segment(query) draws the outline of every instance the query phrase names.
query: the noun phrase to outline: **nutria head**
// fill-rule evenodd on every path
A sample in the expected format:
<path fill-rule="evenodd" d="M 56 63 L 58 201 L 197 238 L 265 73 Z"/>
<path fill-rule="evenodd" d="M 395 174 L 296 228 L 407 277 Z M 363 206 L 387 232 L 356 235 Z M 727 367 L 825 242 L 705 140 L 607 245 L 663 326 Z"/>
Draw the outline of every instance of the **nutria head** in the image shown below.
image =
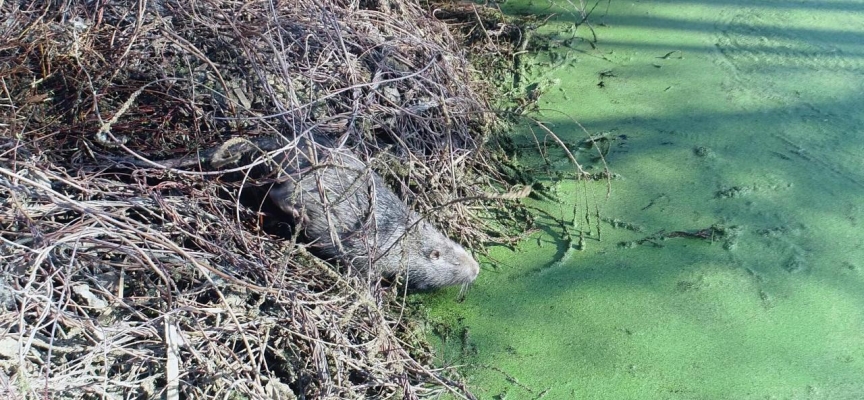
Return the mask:
<path fill-rule="evenodd" d="M 386 275 L 406 274 L 406 281 L 410 289 L 423 290 L 428 290 L 455 285 L 467 286 L 475 280 L 479 273 L 479 263 L 459 244 L 450 239 L 426 221 L 421 221 L 402 238 L 387 254 L 376 260 L 375 265 Z"/>

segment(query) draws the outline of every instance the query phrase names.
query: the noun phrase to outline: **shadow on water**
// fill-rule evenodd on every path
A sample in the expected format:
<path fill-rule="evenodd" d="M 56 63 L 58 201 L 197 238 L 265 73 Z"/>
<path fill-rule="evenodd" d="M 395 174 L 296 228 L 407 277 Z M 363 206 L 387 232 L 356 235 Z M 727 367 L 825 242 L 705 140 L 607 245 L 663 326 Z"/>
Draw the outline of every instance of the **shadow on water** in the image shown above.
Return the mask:
<path fill-rule="evenodd" d="M 763 10 L 786 11 L 807 11 L 830 12 L 841 11 L 864 12 L 864 4 L 859 1 L 845 1 L 841 0 L 835 1 L 764 1 L 742 0 L 712 0 L 708 1 L 686 0 L 652 0 L 651 4 L 682 6 L 703 7 L 707 10 L 713 8 L 735 9 L 734 7 Z M 502 2 L 501 9 L 505 12 L 511 14 L 528 14 L 541 15 L 548 14 L 550 10 L 558 12 L 572 12 L 572 6 L 565 1 L 534 0 L 529 2 L 513 1 Z M 607 4 L 611 5 L 616 0 L 600 0 L 597 4 L 593 16 L 596 20 L 606 15 Z M 594 7 L 595 2 L 588 2 L 588 8 Z"/>
<path fill-rule="evenodd" d="M 764 2 L 757 4 L 751 1 L 692 2 L 669 0 L 651 3 L 659 4 L 690 4 L 715 7 L 737 5 L 743 6 L 738 15 L 734 10 L 727 10 L 733 20 L 722 23 L 712 20 L 700 20 L 684 17 L 666 17 L 654 15 L 618 15 L 600 18 L 603 7 L 596 8 L 593 13 L 594 29 L 599 35 L 599 44 L 608 48 L 625 47 L 631 49 L 657 50 L 664 53 L 672 49 L 688 52 L 712 52 L 718 50 L 713 46 L 702 46 L 685 43 L 658 42 L 654 40 L 646 40 L 649 34 L 656 37 L 660 31 L 671 31 L 677 34 L 712 33 L 718 30 L 725 34 L 738 36 L 744 41 L 735 52 L 761 54 L 774 52 L 791 57 L 842 57 L 846 59 L 860 59 L 864 54 L 864 32 L 838 24 L 830 27 L 808 28 L 792 26 L 788 23 L 769 25 L 751 23 L 752 14 L 764 10 L 806 11 L 816 9 L 820 11 L 864 11 L 864 2 Z M 568 8 L 550 8 L 546 2 L 536 2 L 535 6 L 526 8 L 508 4 L 501 8 L 508 12 L 518 9 L 519 14 L 542 14 L 556 13 L 554 20 L 564 26 L 582 22 L 582 16 Z M 632 30 L 640 32 L 642 36 L 631 40 L 609 40 L 601 32 L 611 30 Z M 859 49 L 838 51 L 838 44 Z M 579 35 L 584 38 L 588 36 L 587 29 Z M 598 26 L 596 20 L 601 20 L 605 23 Z"/>
<path fill-rule="evenodd" d="M 849 229 L 855 229 L 857 221 L 864 217 L 864 209 L 855 206 L 864 195 L 864 173 L 843 163 L 864 152 L 860 131 L 825 132 L 843 143 L 822 147 L 809 143 L 813 132 L 805 129 L 800 138 L 783 126 L 777 126 L 777 120 L 789 125 L 808 125 L 799 121 L 813 106 L 757 111 L 697 112 L 652 118 L 635 117 L 586 123 L 594 133 L 613 130 L 628 137 L 626 146 L 612 147 L 607 159 L 614 172 L 625 171 L 624 182 L 613 181 L 613 204 L 623 194 L 638 196 L 641 202 L 622 212 L 638 211 L 626 217 L 647 230 L 642 236 L 661 230 L 699 229 L 714 223 L 746 226 L 744 234 L 757 241 L 773 234 L 772 229 L 790 230 L 787 225 L 816 225 L 822 213 L 840 214 L 837 223 L 846 223 Z M 838 243 L 831 229 L 815 226 L 806 234 L 811 246 L 820 249 L 830 248 Z M 825 110 L 854 110 L 864 99 L 857 96 L 818 103 L 814 107 Z M 563 139 L 572 142 L 584 137 L 580 127 L 568 122 L 550 124 Z M 656 211 L 651 205 L 660 196 L 673 198 L 672 204 L 681 208 Z M 645 170 L 646 155 L 668 171 Z M 680 215 L 706 205 L 699 219 Z M 620 211 L 607 207 L 604 212 L 611 218 L 621 217 Z M 861 252 L 860 246 L 847 259 L 852 264 Z M 853 119 L 842 125 L 854 126 L 859 123 Z M 850 281 L 836 282 L 849 289 Z M 535 139 L 523 137 L 522 142 L 533 143 Z M 857 299 L 863 293 L 859 290 L 852 290 Z M 822 118 L 816 118 L 815 124 L 826 124 Z M 551 154 L 555 156 L 554 145 L 550 144 Z M 620 185 L 629 186 L 622 194 Z M 689 127 L 686 132 L 678 132 L 683 127 Z M 683 197 L 693 198 L 689 204 Z M 710 152 L 700 156 L 699 151 Z"/>
<path fill-rule="evenodd" d="M 771 10 L 781 10 L 785 11 L 794 10 L 807 10 L 823 12 L 842 11 L 864 11 L 864 4 L 859 1 L 844 1 L 840 0 L 836 1 L 811 1 L 807 2 L 803 1 L 767 1 L 757 2 L 745 0 L 715 0 L 707 1 L 685 0 L 652 0 L 652 3 L 662 4 L 704 6 L 723 7 L 735 6 Z"/>

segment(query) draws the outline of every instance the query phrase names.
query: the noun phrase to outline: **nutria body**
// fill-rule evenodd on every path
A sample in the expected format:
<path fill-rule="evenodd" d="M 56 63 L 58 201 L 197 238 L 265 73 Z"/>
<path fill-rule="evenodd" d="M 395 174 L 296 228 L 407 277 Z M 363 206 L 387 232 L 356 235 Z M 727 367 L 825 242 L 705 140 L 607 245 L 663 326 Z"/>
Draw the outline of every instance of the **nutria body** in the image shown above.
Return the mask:
<path fill-rule="evenodd" d="M 479 265 L 464 248 L 447 237 L 416 213 L 412 211 L 386 186 L 381 177 L 369 169 L 367 165 L 348 150 L 328 148 L 302 141 L 295 149 L 284 153 L 281 161 L 282 171 L 279 181 L 270 191 L 269 197 L 281 210 L 294 216 L 298 227 L 311 243 L 312 250 L 324 258 L 341 260 L 359 272 L 372 272 L 386 276 L 404 275 L 410 288 L 422 290 L 471 283 L 478 275 Z"/>
<path fill-rule="evenodd" d="M 277 171 L 278 178 L 268 195 L 278 208 L 292 217 L 315 253 L 323 258 L 342 261 L 358 272 L 370 272 L 390 277 L 405 276 L 409 287 L 420 290 L 471 283 L 479 273 L 479 265 L 463 247 L 450 239 L 399 200 L 395 193 L 386 186 L 381 177 L 349 150 L 333 148 L 332 144 L 302 139 L 292 142 L 280 137 L 263 137 L 253 139 L 233 138 L 218 147 L 204 150 L 198 155 L 154 162 L 134 159 L 117 160 L 123 163 L 144 167 L 179 168 L 198 166 L 221 169 L 257 158 L 268 172 Z"/>

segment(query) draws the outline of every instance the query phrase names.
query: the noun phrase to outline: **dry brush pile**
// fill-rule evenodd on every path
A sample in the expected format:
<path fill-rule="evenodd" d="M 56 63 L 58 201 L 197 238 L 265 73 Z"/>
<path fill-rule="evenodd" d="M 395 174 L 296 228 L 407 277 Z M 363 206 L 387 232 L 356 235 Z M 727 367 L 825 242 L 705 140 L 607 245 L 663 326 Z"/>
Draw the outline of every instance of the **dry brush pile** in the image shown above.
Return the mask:
<path fill-rule="evenodd" d="M 496 121 L 485 98 L 493 89 L 477 83 L 465 54 L 444 23 L 433 19 L 430 9 L 406 0 L 254 0 L 136 1 L 0 1 L 0 312 L 0 397 L 9 398 L 148 398 L 158 396 L 257 398 L 415 398 L 449 392 L 457 397 L 472 398 L 453 371 L 433 369 L 430 352 L 405 318 L 388 306 L 398 294 L 352 276 L 343 275 L 308 253 L 292 236 L 278 237 L 261 228 L 266 211 L 241 202 L 240 183 L 202 172 L 118 167 L 117 157 L 163 159 L 190 155 L 236 136 L 297 135 L 314 131 L 361 153 L 390 183 L 398 194 L 464 242 L 476 247 L 489 240 L 489 226 L 479 217 L 492 202 L 464 202 L 507 187 L 488 159 L 487 138 Z M 509 39 L 496 37 L 495 45 L 506 47 Z"/>

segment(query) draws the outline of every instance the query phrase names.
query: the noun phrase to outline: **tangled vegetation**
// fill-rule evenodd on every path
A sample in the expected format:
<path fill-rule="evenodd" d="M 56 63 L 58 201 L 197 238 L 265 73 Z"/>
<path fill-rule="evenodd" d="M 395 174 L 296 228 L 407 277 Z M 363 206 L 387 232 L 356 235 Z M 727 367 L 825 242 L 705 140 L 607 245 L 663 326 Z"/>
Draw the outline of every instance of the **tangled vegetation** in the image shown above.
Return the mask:
<path fill-rule="evenodd" d="M 447 392 L 460 399 L 473 397 L 455 371 L 434 368 L 430 350 L 400 306 L 399 292 L 339 272 L 311 255 L 291 235 L 279 236 L 261 225 L 268 212 L 242 199 L 242 181 L 208 172 L 118 167 L 116 159 L 166 159 L 192 155 L 235 136 L 302 135 L 313 130 L 359 153 L 413 206 L 454 237 L 479 251 L 486 242 L 511 240 L 507 233 L 484 216 L 519 212 L 518 208 L 495 206 L 510 185 L 497 171 L 489 138 L 499 123 L 487 100 L 496 89 L 477 79 L 464 47 L 504 58 L 520 45 L 519 28 L 503 24 L 487 30 L 478 5 L 422 5 L 406 0 L 252 0 L 120 0 L 94 2 L 0 1 L 0 311 L 0 394 L 7 398 L 211 398 L 419 398 Z"/>

